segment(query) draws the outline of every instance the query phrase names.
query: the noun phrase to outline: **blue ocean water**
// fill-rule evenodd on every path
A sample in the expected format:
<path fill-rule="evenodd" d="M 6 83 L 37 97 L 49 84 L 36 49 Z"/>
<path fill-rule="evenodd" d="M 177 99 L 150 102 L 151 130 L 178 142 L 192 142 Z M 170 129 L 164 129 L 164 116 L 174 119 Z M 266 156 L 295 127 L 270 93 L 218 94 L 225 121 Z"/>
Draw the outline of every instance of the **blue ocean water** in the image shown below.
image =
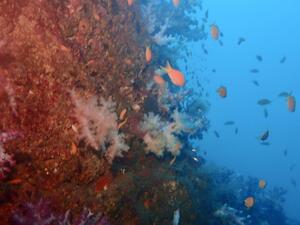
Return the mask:
<path fill-rule="evenodd" d="M 189 62 L 208 94 L 207 99 L 211 105 L 208 115 L 211 125 L 209 131 L 199 144 L 200 151 L 207 150 L 207 160 L 227 167 L 243 175 L 250 175 L 266 180 L 269 186 L 280 186 L 287 189 L 285 209 L 288 216 L 300 219 L 300 212 L 297 204 L 300 197 L 299 185 L 300 181 L 300 114 L 298 108 L 295 113 L 288 112 L 286 99 L 277 97 L 281 91 L 292 92 L 296 99 L 300 99 L 300 65 L 299 61 L 300 49 L 300 33 L 299 29 L 300 21 L 300 2 L 295 0 L 280 1 L 276 0 L 259 0 L 243 1 L 229 0 L 225 1 L 211 0 L 204 2 L 204 10 L 208 9 L 209 15 L 208 24 L 216 24 L 224 35 L 221 39 L 223 46 L 209 37 L 207 41 L 192 45 L 193 55 Z M 266 130 L 270 131 L 269 146 L 261 145 L 257 138 Z M 216 92 L 217 88 L 222 85 L 228 88 L 228 97 L 222 100 Z M 258 105 L 257 101 L 263 98 L 271 99 L 272 103 L 265 107 Z M 224 126 L 225 121 L 235 121 L 235 126 Z M 245 38 L 245 42 L 240 45 L 237 44 L 239 37 Z M 204 42 L 208 55 L 203 54 L 203 50 L 201 46 Z M 264 108 L 267 108 L 269 116 L 264 118 Z M 250 73 L 251 69 L 258 69 L 260 73 Z M 214 130 L 220 134 L 220 138 L 215 137 Z M 257 60 L 256 55 L 262 56 L 262 61 Z M 280 60 L 286 56 L 286 61 L 280 64 Z M 253 85 L 253 80 L 258 82 L 259 86 Z M 297 182 L 298 186 L 293 185 L 291 180 Z M 234 134 L 237 127 L 239 134 Z"/>

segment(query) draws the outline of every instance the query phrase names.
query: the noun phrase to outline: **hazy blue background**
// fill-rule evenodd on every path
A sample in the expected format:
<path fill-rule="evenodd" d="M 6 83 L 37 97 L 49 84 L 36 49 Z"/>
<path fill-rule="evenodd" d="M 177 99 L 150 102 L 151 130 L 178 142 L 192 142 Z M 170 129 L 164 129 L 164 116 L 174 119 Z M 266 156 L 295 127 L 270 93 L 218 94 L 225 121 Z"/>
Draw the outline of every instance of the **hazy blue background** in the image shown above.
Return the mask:
<path fill-rule="evenodd" d="M 285 187 L 288 191 L 285 210 L 289 216 L 300 219 L 299 201 L 300 197 L 300 66 L 300 0 L 242 0 L 204 0 L 204 10 L 209 9 L 209 24 L 216 23 L 224 34 L 222 47 L 210 38 L 205 43 L 209 55 L 204 56 L 200 42 L 194 46 L 193 56 L 189 63 L 209 94 L 208 101 L 212 104 L 208 116 L 211 122 L 211 128 L 200 144 L 200 151 L 206 150 L 208 154 L 207 159 L 230 168 L 244 175 L 251 175 L 267 180 L 269 186 L 275 185 Z M 292 91 L 299 103 L 295 113 L 288 112 L 285 99 L 280 99 L 276 96 L 283 91 Z M 255 103 L 262 98 L 268 98 L 274 101 L 268 108 L 269 112 L 269 118 L 265 119 L 263 113 L 263 108 Z M 270 146 L 261 146 L 256 138 L 266 129 L 270 130 Z M 217 95 L 216 90 L 220 85 L 225 85 L 228 89 L 228 95 L 227 99 L 222 99 Z M 226 120 L 234 120 L 237 125 L 232 127 L 223 125 Z M 237 41 L 240 36 L 246 37 L 246 42 L 238 46 Z M 258 68 L 261 72 L 257 74 L 252 74 L 248 71 L 253 68 Z M 295 179 L 299 185 L 296 189 L 291 184 L 291 178 Z M 257 62 L 256 54 L 263 55 L 263 62 Z M 283 56 L 287 57 L 286 63 L 282 64 L 278 63 Z M 213 133 L 214 129 L 218 131 L 221 137 L 217 139 Z M 260 87 L 256 87 L 252 82 L 253 79 L 258 80 Z M 293 172 L 289 171 L 290 165 L 297 163 Z M 239 130 L 239 135 L 233 134 L 236 126 Z M 283 153 L 285 148 L 289 150 L 286 158 Z M 210 72 L 214 67 L 217 73 Z"/>

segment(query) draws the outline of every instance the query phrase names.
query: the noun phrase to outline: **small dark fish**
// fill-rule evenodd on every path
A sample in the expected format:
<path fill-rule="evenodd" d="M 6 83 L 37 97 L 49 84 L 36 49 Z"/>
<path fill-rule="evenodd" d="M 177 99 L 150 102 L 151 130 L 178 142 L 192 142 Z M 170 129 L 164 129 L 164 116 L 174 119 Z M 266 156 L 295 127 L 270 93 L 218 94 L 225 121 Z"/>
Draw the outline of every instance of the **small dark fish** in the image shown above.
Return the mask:
<path fill-rule="evenodd" d="M 261 142 L 260 144 L 265 146 L 269 146 L 270 144 L 270 142 Z"/>
<path fill-rule="evenodd" d="M 263 61 L 263 59 L 261 55 L 256 55 L 256 59 L 261 62 Z"/>
<path fill-rule="evenodd" d="M 257 80 L 253 80 L 252 83 L 256 86 L 260 86 Z"/>
<path fill-rule="evenodd" d="M 296 165 L 297 164 L 292 164 L 289 169 L 291 171 L 293 171 L 295 169 Z"/>
<path fill-rule="evenodd" d="M 268 130 L 266 131 L 260 135 L 259 139 L 262 141 L 266 141 L 268 139 L 269 135 L 269 131 Z"/>
<path fill-rule="evenodd" d="M 257 69 L 251 69 L 250 72 L 253 73 L 259 73 L 259 70 Z"/>
<path fill-rule="evenodd" d="M 237 44 L 240 45 L 247 40 L 244 39 L 246 38 L 241 37 L 238 39 L 238 40 Z"/>
<path fill-rule="evenodd" d="M 269 114 L 267 109 L 264 109 L 264 117 L 267 118 L 268 118 Z"/>
<path fill-rule="evenodd" d="M 234 125 L 236 123 L 233 121 L 228 121 L 224 123 L 224 125 L 229 126 Z"/>
<path fill-rule="evenodd" d="M 212 69 L 212 72 L 215 73 L 216 73 L 216 69 Z"/>
<path fill-rule="evenodd" d="M 258 101 L 257 104 L 262 106 L 271 104 L 271 101 L 268 99 L 262 99 Z"/>
<path fill-rule="evenodd" d="M 223 43 L 220 39 L 219 42 L 220 46 L 223 46 Z"/>
<path fill-rule="evenodd" d="M 287 97 L 291 95 L 287 92 L 280 92 L 282 93 L 278 94 L 278 97 Z"/>
<path fill-rule="evenodd" d="M 205 13 L 205 18 L 207 19 L 209 15 L 209 13 L 207 9 Z"/>
<path fill-rule="evenodd" d="M 216 131 L 214 131 L 215 136 L 218 138 L 220 138 L 220 136 L 218 132 Z"/>
<path fill-rule="evenodd" d="M 208 53 L 207 49 L 206 49 L 204 44 L 202 44 L 201 47 L 204 53 L 207 55 Z"/>
<path fill-rule="evenodd" d="M 220 37 L 224 37 L 224 36 L 223 32 L 220 32 Z"/>
<path fill-rule="evenodd" d="M 239 131 L 237 127 L 235 130 L 235 134 L 238 134 Z"/>
<path fill-rule="evenodd" d="M 297 187 L 297 183 L 292 177 L 291 179 L 291 184 L 296 188 Z"/>
<path fill-rule="evenodd" d="M 287 156 L 288 152 L 288 150 L 286 148 L 283 153 L 285 157 Z"/>
<path fill-rule="evenodd" d="M 286 59 L 286 57 L 284 55 L 280 61 L 281 64 L 285 63 Z"/>

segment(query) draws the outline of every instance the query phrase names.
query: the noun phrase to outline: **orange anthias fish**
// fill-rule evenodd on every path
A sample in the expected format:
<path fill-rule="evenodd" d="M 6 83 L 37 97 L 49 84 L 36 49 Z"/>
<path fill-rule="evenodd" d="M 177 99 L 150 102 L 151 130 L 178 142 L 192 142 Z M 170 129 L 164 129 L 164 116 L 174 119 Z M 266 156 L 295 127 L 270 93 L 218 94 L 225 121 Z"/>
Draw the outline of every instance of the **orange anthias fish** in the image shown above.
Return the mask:
<path fill-rule="evenodd" d="M 295 112 L 296 108 L 296 100 L 294 96 L 289 95 L 287 98 L 287 102 L 288 110 L 291 112 Z"/>
<path fill-rule="evenodd" d="M 210 31 L 211 36 L 214 40 L 218 40 L 220 35 L 220 33 L 219 29 L 217 25 L 213 24 L 212 26 L 211 24 Z"/>
<path fill-rule="evenodd" d="M 155 74 L 153 78 L 154 82 L 159 85 L 162 86 L 165 84 L 165 80 L 160 76 L 161 75 Z"/>
<path fill-rule="evenodd" d="M 217 91 L 220 97 L 224 98 L 227 97 L 227 88 L 223 86 L 222 86 L 218 88 Z"/>
<path fill-rule="evenodd" d="M 176 7 L 178 7 L 180 3 L 180 0 L 173 0 L 173 5 Z"/>
<path fill-rule="evenodd" d="M 145 54 L 146 62 L 149 63 L 151 61 L 152 57 L 152 52 L 150 48 L 150 46 L 149 48 L 147 45 Z"/>
<path fill-rule="evenodd" d="M 244 200 L 244 204 L 248 209 L 253 207 L 253 206 L 255 202 L 255 201 L 253 197 L 249 197 Z"/>
<path fill-rule="evenodd" d="M 134 0 L 129 0 L 127 1 L 129 6 L 131 6 L 133 4 Z"/>
<path fill-rule="evenodd" d="M 264 189 L 266 186 L 266 181 L 262 179 L 260 180 L 259 181 L 259 187 L 260 189 Z"/>
<path fill-rule="evenodd" d="M 184 76 L 179 70 L 173 69 L 169 63 L 168 61 L 166 67 L 161 67 L 161 69 L 163 69 L 168 75 L 173 84 L 177 86 L 183 86 L 185 83 L 185 78 Z"/>

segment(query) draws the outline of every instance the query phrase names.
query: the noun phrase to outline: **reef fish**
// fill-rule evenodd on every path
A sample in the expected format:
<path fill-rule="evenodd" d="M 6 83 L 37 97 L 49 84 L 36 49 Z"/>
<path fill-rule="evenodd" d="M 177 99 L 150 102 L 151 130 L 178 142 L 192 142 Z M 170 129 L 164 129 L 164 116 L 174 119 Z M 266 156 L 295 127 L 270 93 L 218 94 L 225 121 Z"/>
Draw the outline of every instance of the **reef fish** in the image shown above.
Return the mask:
<path fill-rule="evenodd" d="M 282 92 L 278 94 L 278 97 L 286 97 L 287 98 L 290 94 L 287 92 Z"/>
<path fill-rule="evenodd" d="M 286 155 L 287 157 L 288 151 L 286 148 L 283 153 L 285 157 Z"/>
<path fill-rule="evenodd" d="M 165 84 L 165 80 L 160 76 L 161 75 L 155 74 L 153 77 L 154 82 L 159 85 L 162 86 Z"/>
<path fill-rule="evenodd" d="M 264 109 L 264 117 L 267 118 L 269 114 L 267 109 Z"/>
<path fill-rule="evenodd" d="M 256 55 L 256 59 L 261 62 L 262 60 L 263 62 L 263 59 L 261 55 Z"/>
<path fill-rule="evenodd" d="M 127 0 L 129 6 L 131 6 L 133 4 L 134 0 Z"/>
<path fill-rule="evenodd" d="M 241 37 L 238 39 L 238 40 L 237 44 L 240 45 L 247 40 L 244 39 L 246 38 Z"/>
<path fill-rule="evenodd" d="M 281 65 L 282 64 L 286 61 L 286 57 L 284 56 L 283 56 L 280 61 Z"/>
<path fill-rule="evenodd" d="M 271 104 L 271 101 L 268 99 L 262 99 L 257 102 L 258 105 L 262 105 L 262 106 Z"/>
<path fill-rule="evenodd" d="M 127 112 L 127 109 L 125 108 L 120 112 L 119 116 L 119 120 L 123 120 L 124 119 Z"/>
<path fill-rule="evenodd" d="M 228 121 L 224 123 L 224 125 L 229 126 L 234 125 L 236 123 L 233 121 Z"/>
<path fill-rule="evenodd" d="M 264 141 L 266 141 L 268 139 L 269 135 L 269 131 L 268 130 L 264 132 L 259 136 L 259 140 Z"/>
<path fill-rule="evenodd" d="M 296 100 L 294 96 L 289 95 L 287 98 L 287 103 L 288 111 L 291 112 L 295 112 L 296 108 Z"/>
<path fill-rule="evenodd" d="M 219 39 L 220 34 L 219 27 L 217 25 L 213 24 L 210 26 L 210 34 L 212 38 L 212 39 L 217 40 Z"/>
<path fill-rule="evenodd" d="M 227 97 L 227 88 L 224 86 L 222 86 L 218 88 L 217 91 L 220 97 L 224 98 Z"/>
<path fill-rule="evenodd" d="M 253 197 L 249 197 L 244 200 L 244 204 L 248 209 L 253 207 L 253 206 L 255 202 L 255 201 Z"/>
<path fill-rule="evenodd" d="M 179 70 L 173 69 L 169 63 L 168 61 L 166 67 L 161 67 L 161 69 L 163 69 L 168 75 L 173 84 L 177 86 L 183 86 L 185 83 L 185 78 L 184 76 Z"/>
<path fill-rule="evenodd" d="M 173 0 L 173 5 L 176 7 L 178 7 L 180 3 L 180 0 Z"/>
<path fill-rule="evenodd" d="M 208 54 L 208 50 L 206 48 L 204 44 L 202 44 L 201 47 L 205 55 L 206 54 L 207 55 Z"/>
<path fill-rule="evenodd" d="M 259 187 L 260 189 L 264 189 L 265 188 L 267 183 L 266 182 L 266 181 L 262 179 L 260 180 L 259 181 Z"/>
<path fill-rule="evenodd" d="M 295 181 L 296 180 L 292 178 L 291 180 L 291 184 L 296 188 L 297 186 L 297 182 Z"/>
<path fill-rule="evenodd" d="M 257 80 L 253 80 L 252 83 L 256 86 L 260 86 Z"/>
<path fill-rule="evenodd" d="M 220 138 L 220 136 L 218 132 L 216 131 L 214 131 L 215 136 L 218 138 Z"/>
<path fill-rule="evenodd" d="M 257 69 L 251 69 L 250 72 L 253 73 L 259 73 L 259 70 Z"/>
<path fill-rule="evenodd" d="M 150 63 L 150 62 L 152 59 L 152 52 L 149 46 L 147 46 L 146 49 L 145 54 L 146 62 L 149 63 Z"/>

